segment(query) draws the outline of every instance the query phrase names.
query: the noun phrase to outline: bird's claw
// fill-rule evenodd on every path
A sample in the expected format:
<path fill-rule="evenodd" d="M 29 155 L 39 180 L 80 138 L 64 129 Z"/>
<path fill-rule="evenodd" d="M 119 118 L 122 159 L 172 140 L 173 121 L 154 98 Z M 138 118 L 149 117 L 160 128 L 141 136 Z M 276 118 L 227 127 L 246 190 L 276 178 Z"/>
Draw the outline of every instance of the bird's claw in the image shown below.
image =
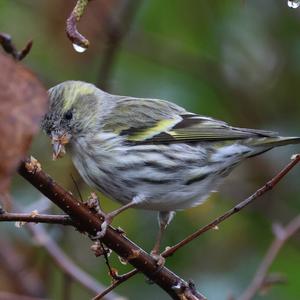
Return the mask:
<path fill-rule="evenodd" d="M 101 225 L 101 230 L 100 232 L 101 238 L 104 237 L 107 231 L 107 229 L 108 225 L 112 222 L 110 221 L 109 223 L 105 217 L 105 219 L 104 221 Z"/>
<path fill-rule="evenodd" d="M 97 240 L 102 239 L 105 235 L 107 231 L 108 226 L 112 223 L 113 217 L 113 215 L 109 214 L 107 214 L 103 216 L 104 220 L 102 224 L 101 225 L 100 231 L 97 231 L 95 235 L 90 238 L 93 240 Z"/>

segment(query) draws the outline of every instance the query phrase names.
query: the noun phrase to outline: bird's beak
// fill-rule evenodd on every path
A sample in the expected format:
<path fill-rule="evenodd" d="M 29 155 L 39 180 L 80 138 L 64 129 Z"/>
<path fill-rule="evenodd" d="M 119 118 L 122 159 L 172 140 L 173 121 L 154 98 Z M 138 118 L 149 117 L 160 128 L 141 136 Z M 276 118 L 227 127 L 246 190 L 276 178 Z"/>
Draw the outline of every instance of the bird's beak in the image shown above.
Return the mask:
<path fill-rule="evenodd" d="M 68 144 L 71 136 L 68 133 L 64 132 L 65 133 L 52 132 L 51 134 L 52 142 L 53 156 L 53 160 L 63 157 L 66 152 L 65 149 L 65 145 Z"/>

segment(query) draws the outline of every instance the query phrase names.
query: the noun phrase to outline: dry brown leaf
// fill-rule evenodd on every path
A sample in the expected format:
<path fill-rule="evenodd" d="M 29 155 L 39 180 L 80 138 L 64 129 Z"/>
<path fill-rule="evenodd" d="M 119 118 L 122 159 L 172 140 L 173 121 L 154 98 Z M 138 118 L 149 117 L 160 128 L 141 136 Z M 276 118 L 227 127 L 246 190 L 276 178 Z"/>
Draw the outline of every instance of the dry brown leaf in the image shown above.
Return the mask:
<path fill-rule="evenodd" d="M 32 138 L 39 130 L 40 119 L 46 111 L 47 107 L 47 94 L 45 89 L 33 73 L 32 73 L 20 63 L 15 61 L 7 55 L 0 53 L 0 66 L 1 70 L 0 75 L 0 149 L 0 198 L 3 202 L 7 202 L 9 198 L 9 190 L 11 178 L 18 166 L 20 161 L 25 155 L 31 143 Z"/>

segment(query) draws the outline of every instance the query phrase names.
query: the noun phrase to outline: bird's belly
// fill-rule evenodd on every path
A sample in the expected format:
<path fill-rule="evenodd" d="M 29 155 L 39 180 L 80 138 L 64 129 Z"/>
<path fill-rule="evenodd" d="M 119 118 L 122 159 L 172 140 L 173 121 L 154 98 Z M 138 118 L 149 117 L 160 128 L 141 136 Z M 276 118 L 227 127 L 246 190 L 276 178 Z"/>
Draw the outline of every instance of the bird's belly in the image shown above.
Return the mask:
<path fill-rule="evenodd" d="M 208 197 L 212 190 L 214 190 L 220 182 L 219 178 L 204 179 L 201 183 L 196 183 L 191 186 L 186 186 L 184 183 L 180 185 L 166 187 L 160 190 L 156 189 L 156 191 L 151 193 L 145 202 L 141 203 L 140 207 L 145 209 L 163 211 L 174 211 L 181 210 L 189 208 L 194 207 L 204 202 Z M 149 187 L 150 191 L 151 189 L 150 185 Z"/>
<path fill-rule="evenodd" d="M 130 177 L 127 172 L 124 173 L 119 171 L 117 174 L 113 172 L 92 172 L 90 167 L 87 172 L 85 168 L 79 173 L 90 186 L 95 188 L 110 198 L 124 204 L 129 203 L 136 195 L 144 195 L 144 200 L 137 204 L 136 208 L 159 211 L 170 211 L 181 210 L 198 205 L 205 201 L 207 197 L 217 184 L 217 180 L 211 179 L 207 179 L 189 186 L 184 184 L 185 178 L 183 177 L 180 184 L 178 176 L 173 182 L 167 181 L 155 180 L 155 176 L 150 182 L 140 182 L 138 177 Z"/>
<path fill-rule="evenodd" d="M 113 172 L 110 168 L 106 168 L 102 160 L 99 166 L 98 160 L 94 160 L 94 158 L 84 155 L 84 158 L 80 153 L 76 153 L 78 154 L 72 156 L 73 162 L 76 168 L 86 183 L 91 187 L 101 192 L 108 197 L 121 203 L 126 204 L 130 202 L 135 195 L 127 187 L 122 184 L 122 180 L 119 175 Z"/>
<path fill-rule="evenodd" d="M 203 202 L 218 183 L 220 178 L 214 171 L 213 167 L 208 167 L 201 152 L 197 149 L 187 154 L 186 149 L 176 145 L 172 151 L 172 156 L 166 156 L 162 148 L 155 152 L 151 147 L 147 148 L 131 147 L 127 149 L 123 147 L 120 149 L 116 148 L 111 151 L 98 151 L 93 155 L 89 154 L 91 149 L 87 152 L 85 147 L 73 152 L 72 158 L 74 163 L 80 174 L 91 187 L 95 188 L 111 198 L 118 201 L 123 204 L 129 203 L 136 196 L 143 196 L 144 200 L 137 204 L 136 207 L 144 209 L 161 211 L 180 210 L 198 205 Z"/>

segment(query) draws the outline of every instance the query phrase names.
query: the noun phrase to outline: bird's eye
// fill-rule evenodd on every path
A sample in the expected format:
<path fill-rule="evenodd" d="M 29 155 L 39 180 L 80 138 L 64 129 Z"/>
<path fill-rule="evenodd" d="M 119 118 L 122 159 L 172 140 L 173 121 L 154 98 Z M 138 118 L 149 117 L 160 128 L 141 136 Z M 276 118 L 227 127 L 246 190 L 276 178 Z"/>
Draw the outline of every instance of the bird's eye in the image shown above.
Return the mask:
<path fill-rule="evenodd" d="M 71 120 L 73 116 L 73 115 L 72 111 L 68 111 L 64 114 L 64 118 L 67 120 Z"/>

